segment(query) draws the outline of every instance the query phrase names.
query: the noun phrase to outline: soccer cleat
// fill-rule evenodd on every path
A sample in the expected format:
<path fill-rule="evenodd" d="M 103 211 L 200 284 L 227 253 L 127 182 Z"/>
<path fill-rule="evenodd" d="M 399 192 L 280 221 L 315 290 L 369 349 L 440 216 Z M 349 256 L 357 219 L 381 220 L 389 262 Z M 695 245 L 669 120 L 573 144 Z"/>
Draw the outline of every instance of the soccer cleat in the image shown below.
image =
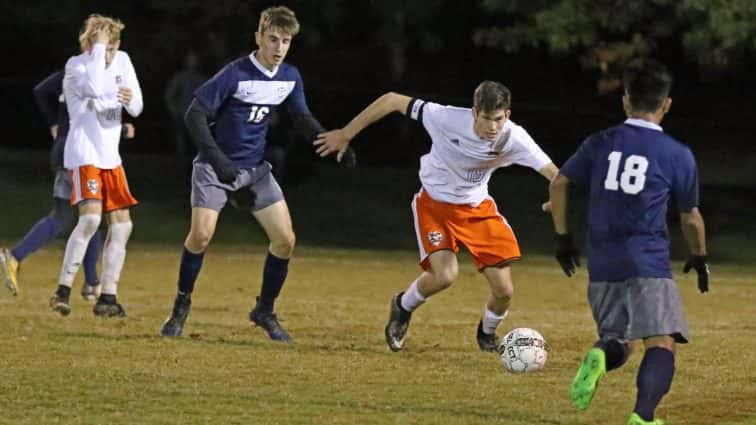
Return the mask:
<path fill-rule="evenodd" d="M 127 317 L 124 309 L 121 305 L 117 303 L 115 295 L 101 294 L 93 308 L 93 312 L 95 316 L 108 317 Z"/>
<path fill-rule="evenodd" d="M 95 302 L 98 298 L 101 292 L 102 284 L 93 285 L 87 284 L 83 284 L 80 294 L 85 301 Z"/>
<path fill-rule="evenodd" d="M 664 425 L 664 421 L 657 419 L 650 421 L 646 421 L 641 418 L 638 414 L 634 412 L 631 415 L 628 420 L 627 425 Z"/>
<path fill-rule="evenodd" d="M 390 306 L 390 314 L 388 322 L 385 328 L 385 337 L 390 349 L 395 352 L 402 350 L 404 345 L 406 335 L 410 322 L 412 313 L 405 310 L 399 305 L 399 301 L 403 293 L 399 293 L 392 298 Z"/>
<path fill-rule="evenodd" d="M 12 295 L 16 296 L 18 291 L 18 275 L 19 263 L 9 250 L 4 247 L 0 252 L 0 269 L 3 275 L 3 279 L 6 286 L 10 291 Z"/>
<path fill-rule="evenodd" d="M 293 338 L 283 329 L 279 322 L 275 313 L 269 313 L 260 311 L 256 305 L 249 314 L 249 319 L 252 324 L 260 327 L 268 333 L 269 337 L 273 340 L 285 343 L 291 343 Z"/>
<path fill-rule="evenodd" d="M 69 300 L 69 296 L 64 296 L 57 292 L 50 298 L 49 305 L 52 310 L 59 313 L 60 315 L 65 316 L 69 315 L 71 311 L 71 308 Z"/>
<path fill-rule="evenodd" d="M 584 410 L 589 407 L 596 391 L 599 381 L 606 373 L 605 352 L 599 348 L 592 348 L 586 354 L 572 384 L 571 393 L 573 404 L 577 409 Z"/>
<path fill-rule="evenodd" d="M 169 337 L 177 337 L 181 336 L 185 322 L 190 311 L 191 305 L 191 297 L 187 294 L 177 294 L 171 315 L 165 322 L 161 330 L 161 335 Z"/>
<path fill-rule="evenodd" d="M 483 332 L 482 325 L 482 321 L 479 321 L 476 337 L 480 350 L 484 352 L 497 352 L 499 346 L 499 342 L 498 338 L 496 334 L 487 334 Z"/>

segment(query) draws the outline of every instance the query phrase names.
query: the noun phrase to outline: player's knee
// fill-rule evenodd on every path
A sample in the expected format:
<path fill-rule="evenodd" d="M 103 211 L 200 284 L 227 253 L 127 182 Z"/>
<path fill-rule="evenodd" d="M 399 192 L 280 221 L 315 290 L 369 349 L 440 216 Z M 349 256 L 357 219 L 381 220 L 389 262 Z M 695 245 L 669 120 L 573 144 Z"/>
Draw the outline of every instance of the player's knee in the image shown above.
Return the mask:
<path fill-rule="evenodd" d="M 450 287 L 454 282 L 457 278 L 458 274 L 457 270 L 449 268 L 434 273 L 435 281 L 437 288 L 442 290 Z"/>
<path fill-rule="evenodd" d="M 504 302 L 508 302 L 513 297 L 514 291 L 513 285 L 499 285 L 491 288 L 491 295 L 498 301 Z"/>
<path fill-rule="evenodd" d="M 205 229 L 193 229 L 187 238 L 186 243 L 187 247 L 193 252 L 204 252 L 208 246 L 213 236 L 213 232 L 209 230 Z"/>
<path fill-rule="evenodd" d="M 293 252 L 296 242 L 296 235 L 292 232 L 287 235 L 274 241 L 271 241 L 271 250 L 273 254 L 280 258 L 289 258 Z"/>
<path fill-rule="evenodd" d="M 55 220 L 59 227 L 59 232 L 68 234 L 76 224 L 76 217 L 75 210 L 70 205 L 68 201 L 63 199 L 55 198 L 55 203 L 50 216 Z"/>
<path fill-rule="evenodd" d="M 85 215 L 80 215 L 77 223 L 77 227 L 79 227 L 85 236 L 90 237 L 97 231 L 101 222 L 101 215 L 97 214 L 83 214 Z"/>

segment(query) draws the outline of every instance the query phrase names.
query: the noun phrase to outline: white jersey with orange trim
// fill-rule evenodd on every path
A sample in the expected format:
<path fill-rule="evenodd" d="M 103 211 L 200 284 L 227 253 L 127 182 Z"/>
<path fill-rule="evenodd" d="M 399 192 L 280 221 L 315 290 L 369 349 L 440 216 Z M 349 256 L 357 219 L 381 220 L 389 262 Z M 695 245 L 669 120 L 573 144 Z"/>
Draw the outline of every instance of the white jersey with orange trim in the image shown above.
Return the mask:
<path fill-rule="evenodd" d="M 534 141 L 524 128 L 509 120 L 504 125 L 499 137 L 492 141 L 481 138 L 476 135 L 473 128 L 474 120 L 471 109 L 447 106 L 412 98 L 408 106 L 407 116 L 422 123 L 432 140 L 432 146 L 429 153 L 421 157 L 419 176 L 423 187 L 434 200 L 455 204 L 466 204 L 477 206 L 488 197 L 488 182 L 495 169 L 516 164 L 528 167 L 538 171 L 552 161 Z"/>
<path fill-rule="evenodd" d="M 117 51 L 110 65 L 106 67 L 106 45 L 97 42 L 90 51 L 70 58 L 66 64 L 63 91 L 70 120 L 70 129 L 67 136 L 64 154 L 64 166 L 68 169 L 74 169 L 83 165 L 91 165 L 103 169 L 112 169 L 122 164 L 118 148 L 121 134 L 121 114 L 124 107 L 130 115 L 136 117 L 142 112 L 143 104 L 142 94 L 134 68 L 128 55 L 122 51 Z M 117 97 L 119 87 L 129 87 L 132 91 L 132 98 L 127 105 L 122 104 Z"/>

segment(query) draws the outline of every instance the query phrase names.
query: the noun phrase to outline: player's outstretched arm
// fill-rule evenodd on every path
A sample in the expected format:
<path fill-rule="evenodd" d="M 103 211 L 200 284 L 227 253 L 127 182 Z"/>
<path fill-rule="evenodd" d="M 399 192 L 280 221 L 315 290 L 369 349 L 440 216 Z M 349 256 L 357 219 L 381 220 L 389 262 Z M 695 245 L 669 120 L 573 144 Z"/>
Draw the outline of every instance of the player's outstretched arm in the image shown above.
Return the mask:
<path fill-rule="evenodd" d="M 691 268 L 696 270 L 698 277 L 698 289 L 703 293 L 708 292 L 708 283 L 709 271 L 707 263 L 707 256 L 705 234 L 705 224 L 702 216 L 698 208 L 694 207 L 690 212 L 681 213 L 681 225 L 683 233 L 692 254 L 690 258 L 686 261 L 683 271 L 687 274 Z"/>
<path fill-rule="evenodd" d="M 340 129 L 318 134 L 317 139 L 313 142 L 317 149 L 316 151 L 322 158 L 336 152 L 338 162 L 341 160 L 348 147 L 351 140 L 366 127 L 393 112 L 399 112 L 405 114 L 411 98 L 397 93 L 389 92 L 380 97 L 363 110 L 344 127 Z"/>

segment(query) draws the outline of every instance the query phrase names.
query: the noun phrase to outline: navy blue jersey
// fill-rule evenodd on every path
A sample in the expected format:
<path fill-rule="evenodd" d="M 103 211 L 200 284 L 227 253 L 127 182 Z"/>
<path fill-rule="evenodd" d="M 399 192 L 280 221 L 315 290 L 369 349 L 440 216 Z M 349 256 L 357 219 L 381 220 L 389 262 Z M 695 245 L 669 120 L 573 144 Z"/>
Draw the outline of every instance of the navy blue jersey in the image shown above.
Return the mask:
<path fill-rule="evenodd" d="M 283 63 L 272 71 L 266 69 L 251 55 L 241 58 L 230 63 L 194 92 L 195 97 L 214 119 L 211 128 L 218 146 L 233 162 L 242 167 L 253 167 L 259 164 L 263 159 L 270 114 L 273 108 L 282 105 L 289 114 L 311 115 L 306 103 L 301 76 L 295 66 Z"/>
<path fill-rule="evenodd" d="M 672 197 L 679 212 L 688 212 L 698 205 L 698 180 L 696 163 L 691 151 L 685 146 L 661 131 L 661 127 L 646 121 L 631 119 L 622 124 L 590 136 L 559 171 L 577 185 L 589 188 L 588 247 L 588 266 L 590 281 L 619 281 L 631 278 L 671 278 L 668 233 L 666 219 L 668 201 Z"/>
<path fill-rule="evenodd" d="M 50 127 L 57 125 L 58 129 L 57 136 L 54 142 L 50 155 L 51 164 L 55 167 L 63 167 L 63 155 L 65 142 L 69 127 L 69 118 L 63 94 L 62 85 L 64 75 L 64 71 L 62 70 L 52 74 L 36 85 L 33 90 L 33 95 L 36 103 L 42 114 L 46 124 Z"/>

